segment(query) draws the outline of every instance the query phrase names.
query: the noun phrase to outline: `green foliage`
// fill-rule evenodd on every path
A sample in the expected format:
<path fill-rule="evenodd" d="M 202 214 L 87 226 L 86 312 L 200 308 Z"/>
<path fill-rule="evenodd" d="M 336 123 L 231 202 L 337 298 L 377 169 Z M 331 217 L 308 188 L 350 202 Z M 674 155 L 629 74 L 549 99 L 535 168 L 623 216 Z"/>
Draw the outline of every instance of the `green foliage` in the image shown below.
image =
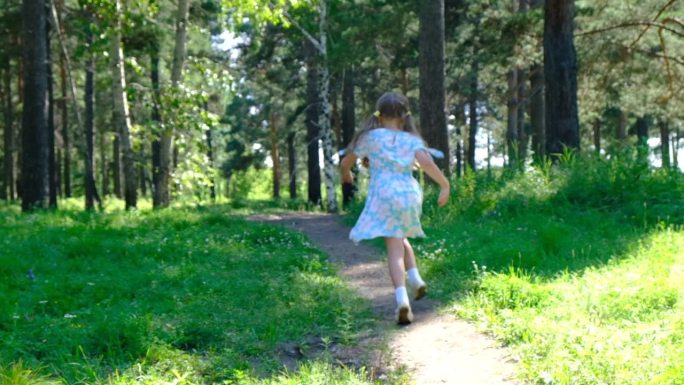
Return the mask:
<path fill-rule="evenodd" d="M 7 384 L 48 383 L 35 373 L 36 368 L 67 383 L 133 383 L 170 382 L 187 384 L 226 383 L 257 383 L 256 374 L 269 376 L 280 369 L 279 348 L 285 342 L 301 343 L 312 336 L 343 344 L 353 344 L 357 333 L 370 326 L 371 318 L 366 305 L 344 286 L 321 254 L 301 235 L 272 226 L 245 222 L 219 206 L 170 209 L 158 212 L 117 210 L 103 214 L 82 212 L 66 208 L 59 212 L 20 215 L 14 206 L 1 207 L 0 288 L 0 367 L 4 376 L 27 378 L 27 382 L 12 380 Z M 303 370 L 302 378 L 356 378 L 361 384 L 365 375 L 330 367 L 321 362 Z"/>

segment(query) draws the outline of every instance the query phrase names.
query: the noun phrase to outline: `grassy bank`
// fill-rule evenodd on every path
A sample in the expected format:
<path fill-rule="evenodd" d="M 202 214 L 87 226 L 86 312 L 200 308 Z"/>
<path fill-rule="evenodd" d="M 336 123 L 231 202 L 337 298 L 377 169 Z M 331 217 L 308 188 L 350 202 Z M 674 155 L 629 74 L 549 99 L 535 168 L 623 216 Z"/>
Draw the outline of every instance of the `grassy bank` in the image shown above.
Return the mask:
<path fill-rule="evenodd" d="M 422 265 L 433 293 L 454 307 L 456 313 L 477 323 L 513 349 L 520 361 L 520 377 L 533 384 L 642 384 L 665 385 L 684 384 L 684 180 L 681 174 L 647 170 L 629 157 L 616 161 L 576 159 L 558 168 L 535 169 L 516 176 L 469 175 L 455 183 L 455 195 L 446 209 L 437 210 L 432 194 L 426 198 L 424 222 L 429 239 L 416 242 Z"/>
<path fill-rule="evenodd" d="M 87 213 L 68 207 L 57 212 L 22 215 L 14 205 L 0 208 L 0 354 L 0 384 L 79 383 L 121 384 L 144 383 L 205 384 L 211 383 L 256 384 L 363 384 L 372 383 L 364 373 L 336 367 L 322 360 L 307 363 L 298 371 L 284 374 L 281 361 L 284 343 L 305 346 L 313 337 L 331 344 L 352 345 L 357 335 L 374 324 L 366 304 L 347 289 L 330 268 L 324 255 L 312 247 L 304 237 L 286 230 L 230 217 L 224 208 L 177 208 L 161 211 Z"/>

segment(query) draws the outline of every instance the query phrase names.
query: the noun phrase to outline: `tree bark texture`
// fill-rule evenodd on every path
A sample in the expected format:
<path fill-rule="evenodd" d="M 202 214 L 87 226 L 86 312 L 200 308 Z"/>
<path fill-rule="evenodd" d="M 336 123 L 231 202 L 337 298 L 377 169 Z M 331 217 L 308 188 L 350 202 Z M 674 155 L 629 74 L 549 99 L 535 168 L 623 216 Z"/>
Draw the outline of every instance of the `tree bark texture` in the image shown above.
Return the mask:
<path fill-rule="evenodd" d="M 160 61 L 159 42 L 155 40 L 151 49 L 150 58 L 150 76 L 153 92 L 153 103 L 151 117 L 158 129 L 162 129 L 162 121 L 160 109 L 160 98 L 161 98 L 159 69 Z M 153 207 L 161 207 L 161 195 L 157 192 L 161 185 L 161 167 L 160 158 L 161 146 L 160 139 L 156 137 L 152 142 L 152 177 L 153 189 L 152 193 L 153 203 Z"/>
<path fill-rule="evenodd" d="M 539 64 L 532 67 L 530 77 L 530 120 L 532 136 L 532 148 L 534 152 L 534 156 L 535 162 L 541 162 L 545 155 L 545 104 L 544 97 L 545 93 L 543 69 Z"/>
<path fill-rule="evenodd" d="M 269 119 L 271 142 L 271 157 L 273 165 L 272 168 L 272 173 L 273 189 L 272 193 L 274 199 L 280 199 L 280 181 L 281 177 L 280 164 L 280 152 L 279 148 L 278 137 L 277 120 L 275 112 L 271 111 L 269 115 Z"/>
<path fill-rule="evenodd" d="M 618 140 L 619 144 L 623 145 L 626 140 L 627 136 L 627 130 L 628 118 L 626 113 L 622 110 L 619 111 L 617 129 L 616 133 L 616 137 Z"/>
<path fill-rule="evenodd" d="M 320 108 L 318 88 L 318 68 L 315 51 L 312 45 L 307 42 L 308 49 L 309 53 L 307 63 L 307 98 L 306 121 L 307 133 L 306 137 L 307 149 L 308 191 L 308 201 L 316 205 L 321 205 L 321 180 L 319 158 L 319 136 L 320 128 L 318 123 L 320 112 Z"/>
<path fill-rule="evenodd" d="M 297 199 L 297 184 L 296 161 L 295 138 L 295 132 L 290 132 L 287 137 L 288 159 L 289 185 L 289 193 L 290 199 Z"/>
<path fill-rule="evenodd" d="M 507 97 L 507 124 L 506 137 L 508 153 L 508 165 L 512 167 L 517 167 L 519 157 L 518 150 L 518 119 L 518 89 L 517 70 L 513 69 L 507 73 L 508 96 Z"/>
<path fill-rule="evenodd" d="M 355 106 L 355 97 L 354 90 L 355 84 L 353 67 L 348 67 L 344 72 L 342 99 L 342 140 L 340 144 L 340 149 L 346 149 L 350 144 L 354 134 L 356 125 Z M 356 187 L 353 182 L 347 186 L 343 186 L 343 206 L 348 205 L 354 198 Z"/>
<path fill-rule="evenodd" d="M 646 117 L 639 117 L 636 121 L 637 147 L 640 159 L 645 162 L 647 162 L 649 150 L 648 144 L 650 119 Z"/>
<path fill-rule="evenodd" d="M 449 176 L 449 141 L 447 129 L 445 107 L 445 77 L 444 68 L 445 56 L 444 23 L 444 0 L 423 0 L 420 6 L 420 26 L 419 37 L 420 57 L 419 64 L 420 116 L 421 130 L 424 138 L 429 146 L 439 149 L 446 155 L 443 159 L 437 159 L 436 163 Z"/>
<path fill-rule="evenodd" d="M 333 142 L 331 124 L 331 107 L 329 98 L 330 94 L 330 75 L 328 66 L 327 43 L 327 25 L 328 21 L 327 8 L 327 0 L 321 0 L 319 4 L 319 40 L 320 48 L 319 53 L 321 60 L 319 71 L 320 75 L 319 98 L 321 105 L 321 115 L 319 121 L 323 149 L 324 163 L 324 182 L 326 190 L 326 211 L 333 213 L 338 211 L 335 184 L 336 167 L 333 161 L 334 146 Z"/>
<path fill-rule="evenodd" d="M 472 171 L 476 170 L 475 158 L 476 144 L 476 139 L 478 127 L 478 116 L 477 107 L 478 95 L 477 91 L 478 87 L 478 83 L 479 71 L 477 59 L 474 59 L 471 65 L 471 69 L 470 90 L 468 98 L 469 114 L 469 124 L 468 143 L 466 161 L 467 161 L 467 165 Z"/>
<path fill-rule="evenodd" d="M 4 155 L 3 164 L 4 168 L 3 179 L 3 194 L 4 198 L 11 202 L 15 197 L 15 176 L 14 155 L 15 151 L 14 146 L 14 122 L 12 96 L 11 79 L 11 65 L 9 55 L 5 55 L 5 59 L 3 77 L 2 93 L 4 97 L 3 103 L 4 115 Z"/>
<path fill-rule="evenodd" d="M 52 66 L 51 43 L 50 33 L 53 27 L 51 21 L 50 14 L 52 10 L 52 0 L 46 0 L 44 10 L 46 18 L 46 45 L 47 49 L 46 68 L 48 91 L 48 174 L 49 196 L 49 207 L 53 208 L 57 208 L 58 184 L 58 172 L 55 148 L 55 126 L 54 80 Z"/>
<path fill-rule="evenodd" d="M 562 154 L 567 149 L 579 150 L 580 144 L 577 99 L 577 64 L 576 53 L 573 40 L 574 34 L 574 0 L 546 0 L 544 11 L 544 63 L 546 118 L 546 146 L 547 154 L 552 155 Z"/>
<path fill-rule="evenodd" d="M 172 127 L 167 127 L 162 130 L 159 149 L 159 174 L 157 179 L 158 183 L 155 189 L 157 207 L 167 207 L 170 203 L 170 183 L 172 166 L 173 142 L 174 131 Z M 175 43 L 171 79 L 172 87 L 177 87 L 182 80 L 182 76 L 186 53 L 186 41 L 189 6 L 189 0 L 179 0 L 176 18 L 176 24 Z"/>
<path fill-rule="evenodd" d="M 111 61 L 113 76 L 113 84 L 114 124 L 117 130 L 123 155 L 124 197 L 126 209 L 134 209 L 137 205 L 137 182 L 133 151 L 130 136 L 130 127 L 131 127 L 128 103 L 127 99 L 124 61 L 124 56 L 121 44 L 121 25 L 120 18 L 123 13 L 120 0 L 115 0 L 116 14 L 116 20 L 111 39 Z"/>
<path fill-rule="evenodd" d="M 518 160 L 521 166 L 526 162 L 529 143 L 529 137 L 528 130 L 525 119 L 526 104 L 528 88 L 527 87 L 527 82 L 528 72 L 523 69 L 517 69 L 517 76 L 518 93 L 517 98 L 517 109 L 518 115 L 516 120 L 518 132 L 517 139 L 518 137 Z"/>
<path fill-rule="evenodd" d="M 112 143 L 112 174 L 114 194 L 119 199 L 124 198 L 123 189 L 121 169 L 121 155 L 119 135 L 118 133 L 115 133 Z"/>
<path fill-rule="evenodd" d="M 670 156 L 670 131 L 669 126 L 667 121 L 659 121 L 659 127 L 661 142 L 661 153 L 662 167 L 669 169 L 671 165 Z"/>
<path fill-rule="evenodd" d="M 100 201 L 98 195 L 95 180 L 94 172 L 95 167 L 94 154 L 94 123 L 95 119 L 94 108 L 95 103 L 94 80 L 94 62 L 93 53 L 89 52 L 85 68 L 86 68 L 84 100 L 85 106 L 85 143 L 86 147 L 85 156 L 85 206 L 86 210 L 94 210 L 95 201 Z M 92 34 L 89 30 L 86 36 L 86 45 L 91 46 L 93 41 Z"/>
<path fill-rule="evenodd" d="M 597 155 L 600 155 L 601 151 L 601 123 L 600 119 L 595 119 L 593 123 L 593 132 L 594 146 L 594 150 Z"/>
<path fill-rule="evenodd" d="M 48 143 L 48 82 L 46 70 L 47 52 L 46 31 L 45 4 L 44 0 L 23 0 L 22 5 L 23 34 L 23 84 L 22 149 L 22 168 L 21 172 L 22 184 L 21 194 L 23 211 L 29 211 L 40 208 L 46 208 L 48 203 L 49 186 L 48 161 L 49 152 Z"/>

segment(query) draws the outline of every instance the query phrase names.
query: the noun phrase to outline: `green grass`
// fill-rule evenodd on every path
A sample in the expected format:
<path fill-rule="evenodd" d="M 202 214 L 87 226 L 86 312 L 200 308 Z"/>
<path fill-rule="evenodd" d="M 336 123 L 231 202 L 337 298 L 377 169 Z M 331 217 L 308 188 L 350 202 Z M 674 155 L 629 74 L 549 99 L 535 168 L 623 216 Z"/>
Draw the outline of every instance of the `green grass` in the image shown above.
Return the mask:
<path fill-rule="evenodd" d="M 453 183 L 455 192 L 447 208 L 437 209 L 435 192 L 427 193 L 423 221 L 428 238 L 414 243 L 423 270 L 433 294 L 440 298 L 460 316 L 471 320 L 512 348 L 519 361 L 519 377 L 531 384 L 625 384 L 684 385 L 684 182 L 683 174 L 649 170 L 628 157 L 617 160 L 577 159 L 558 167 L 531 170 L 522 175 L 469 175 Z"/>
<path fill-rule="evenodd" d="M 286 342 L 304 343 L 313 336 L 338 344 L 353 344 L 357 335 L 375 326 L 368 306 L 340 281 L 322 254 L 301 235 L 274 226 L 252 223 L 232 216 L 227 206 L 176 208 L 155 212 L 148 210 L 127 212 L 110 207 L 105 213 L 82 213 L 79 202 L 67 201 L 58 212 L 20 214 L 15 206 L 0 206 L 0 384 L 85 383 L 127 384 L 150 383 L 205 384 L 211 383 L 244 384 L 336 383 L 371 384 L 367 374 L 326 364 L 325 359 L 307 363 L 294 373 L 282 373 L 279 347 Z"/>

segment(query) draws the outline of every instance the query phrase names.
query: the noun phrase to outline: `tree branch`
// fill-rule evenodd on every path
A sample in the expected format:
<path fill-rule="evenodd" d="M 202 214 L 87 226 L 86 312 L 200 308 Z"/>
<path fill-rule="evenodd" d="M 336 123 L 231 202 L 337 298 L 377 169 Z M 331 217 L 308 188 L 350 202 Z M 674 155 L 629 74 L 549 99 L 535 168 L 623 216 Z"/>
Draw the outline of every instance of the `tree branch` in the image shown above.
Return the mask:
<path fill-rule="evenodd" d="M 633 21 L 612 26 L 579 33 L 574 36 L 581 37 L 623 28 L 634 27 L 646 25 L 650 27 L 650 26 L 657 27 L 684 38 L 684 33 L 663 24 L 653 22 L 645 21 Z"/>
<path fill-rule="evenodd" d="M 290 15 L 287 11 L 283 9 L 283 14 L 287 20 L 295 26 L 311 43 L 316 49 L 320 53 L 324 52 L 323 48 L 321 45 L 319 40 L 314 37 L 304 28 L 292 17 Z M 270 5 L 273 6 L 273 4 Z"/>

